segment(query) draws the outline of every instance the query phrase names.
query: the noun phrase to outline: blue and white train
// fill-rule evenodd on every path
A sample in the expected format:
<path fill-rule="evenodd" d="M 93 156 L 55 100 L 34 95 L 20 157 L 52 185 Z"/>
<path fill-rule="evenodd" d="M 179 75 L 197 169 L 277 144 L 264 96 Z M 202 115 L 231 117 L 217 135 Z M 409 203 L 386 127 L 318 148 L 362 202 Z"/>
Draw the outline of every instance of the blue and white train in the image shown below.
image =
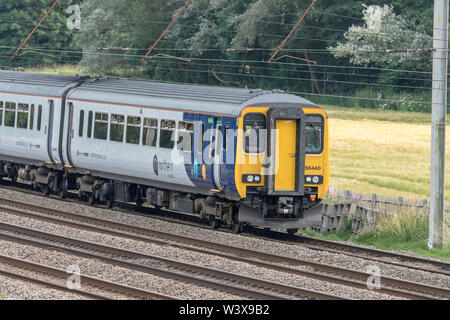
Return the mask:
<path fill-rule="evenodd" d="M 326 112 L 317 105 L 294 95 L 274 91 L 252 90 L 134 81 L 119 79 L 61 76 L 5 71 L 0 71 L 0 177 L 30 181 L 46 194 L 55 193 L 64 198 L 69 190 L 77 190 L 81 198 L 88 200 L 91 204 L 102 203 L 112 206 L 117 202 L 145 203 L 175 211 L 199 215 L 215 226 L 219 222 L 238 231 L 245 225 L 294 231 L 300 226 L 304 210 L 321 201 L 328 187 L 329 174 L 328 126 Z"/>

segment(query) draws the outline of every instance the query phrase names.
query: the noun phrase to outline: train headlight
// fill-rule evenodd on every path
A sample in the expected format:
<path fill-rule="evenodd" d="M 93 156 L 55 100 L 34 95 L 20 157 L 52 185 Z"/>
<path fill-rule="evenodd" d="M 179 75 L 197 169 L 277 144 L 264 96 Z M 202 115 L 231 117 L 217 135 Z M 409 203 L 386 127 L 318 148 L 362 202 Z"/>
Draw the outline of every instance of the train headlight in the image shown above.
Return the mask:
<path fill-rule="evenodd" d="M 323 182 L 323 176 L 319 175 L 307 175 L 309 176 L 305 176 L 305 183 L 308 184 L 322 184 Z"/>
<path fill-rule="evenodd" d="M 261 176 L 259 175 L 255 175 L 252 174 L 248 175 L 243 175 L 242 178 L 242 182 L 245 183 L 260 183 L 261 181 Z"/>

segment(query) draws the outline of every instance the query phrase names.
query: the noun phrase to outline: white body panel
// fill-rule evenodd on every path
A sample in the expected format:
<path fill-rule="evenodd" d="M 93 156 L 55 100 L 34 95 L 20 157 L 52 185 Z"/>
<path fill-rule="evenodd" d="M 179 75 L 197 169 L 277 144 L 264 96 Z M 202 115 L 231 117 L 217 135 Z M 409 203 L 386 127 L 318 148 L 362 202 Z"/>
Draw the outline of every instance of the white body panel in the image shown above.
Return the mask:
<path fill-rule="evenodd" d="M 49 98 L 12 94 L 0 93 L 0 99 L 3 103 L 3 120 L 0 129 L 0 154 L 9 157 L 21 158 L 39 162 L 50 162 L 48 150 L 48 138 Z M 26 129 L 17 127 L 18 103 L 28 104 L 30 108 L 28 114 L 28 124 Z M 5 125 L 5 106 L 6 102 L 12 102 L 16 103 L 15 127 L 9 127 Z M 56 155 L 55 159 L 59 160 L 58 151 L 58 135 L 59 137 L 58 120 L 54 124 L 57 134 L 53 135 L 52 142 L 56 149 L 54 152 Z M 60 115 L 60 103 L 61 99 L 55 99 L 55 115 Z M 39 105 L 42 105 L 42 110 L 40 131 L 38 131 L 38 115 Z M 31 105 L 34 105 L 34 111 L 33 124 L 31 127 Z"/>
<path fill-rule="evenodd" d="M 108 127 L 107 140 L 95 139 L 93 135 L 95 128 L 95 112 L 109 113 L 108 122 L 111 123 L 111 114 L 123 115 L 126 122 L 128 116 L 141 117 L 141 128 L 144 118 L 156 118 L 160 124 L 161 119 L 176 121 L 178 126 L 178 121 L 183 121 L 183 112 L 129 107 L 87 102 L 70 101 L 66 104 L 69 111 L 69 105 L 73 102 L 73 117 L 72 126 L 67 125 L 65 129 L 65 136 L 70 135 L 71 145 L 67 147 L 72 164 L 76 168 L 91 171 L 96 171 L 137 178 L 189 186 L 194 186 L 187 175 L 182 154 L 177 150 L 175 145 L 174 149 L 159 148 L 159 136 L 156 147 L 142 146 L 142 128 L 141 130 L 140 145 L 125 143 L 127 126 L 125 122 L 124 138 L 123 142 L 110 141 L 110 124 Z M 92 138 L 87 137 L 89 116 L 89 111 L 93 111 Z M 81 110 L 84 110 L 83 137 L 79 137 L 79 129 Z M 157 155 L 158 168 L 156 173 L 154 169 L 154 159 Z M 172 161 L 172 154 L 178 155 L 179 161 Z M 66 121 L 70 116 L 70 112 L 66 112 Z"/>

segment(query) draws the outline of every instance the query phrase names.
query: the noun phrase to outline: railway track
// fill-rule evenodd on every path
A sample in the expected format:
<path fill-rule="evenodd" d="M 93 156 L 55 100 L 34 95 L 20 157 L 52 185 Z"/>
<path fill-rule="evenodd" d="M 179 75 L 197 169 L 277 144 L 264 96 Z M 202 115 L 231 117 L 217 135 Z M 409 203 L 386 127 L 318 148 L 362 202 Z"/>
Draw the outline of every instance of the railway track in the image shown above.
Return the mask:
<path fill-rule="evenodd" d="M 258 237 L 265 240 L 269 239 L 287 244 L 301 243 L 305 247 L 315 250 L 331 252 L 372 261 L 384 263 L 399 267 L 405 267 L 421 271 L 435 273 L 450 276 L 450 263 L 442 261 L 397 253 L 393 252 L 332 241 L 297 234 L 295 235 L 289 235 L 283 232 L 272 231 L 250 228 L 241 235 L 254 238 Z M 150 215 L 154 218 L 169 222 L 181 223 L 192 226 L 209 229 L 199 217 L 191 215 L 181 215 L 169 210 L 159 210 L 151 207 L 139 206 L 128 204 L 120 204 L 116 207 L 112 209 L 121 212 L 138 216 L 148 217 Z M 3 188 L 9 189 L 18 192 L 27 192 L 40 197 L 49 198 L 34 190 L 30 184 L 0 179 L 0 183 Z M 55 198 L 56 200 L 79 204 L 80 202 L 77 195 L 69 193 L 68 198 L 64 199 Z M 227 229 L 222 229 L 221 232 L 232 232 Z M 83 205 L 89 205 L 84 202 Z"/>
<path fill-rule="evenodd" d="M 74 288 L 70 289 L 67 285 L 67 280 L 70 275 L 67 271 L 60 269 L 20 259 L 0 255 L 0 274 L 11 278 L 15 278 L 23 281 L 30 282 L 55 289 L 60 291 L 78 294 L 90 299 L 109 300 L 114 299 L 110 295 L 131 299 L 157 299 L 174 300 L 175 298 L 157 293 L 95 278 L 84 275 L 80 275 L 80 289 Z"/>
<path fill-rule="evenodd" d="M 113 236 L 124 237 L 135 240 L 149 242 L 164 246 L 169 245 L 201 253 L 218 256 L 229 259 L 290 274 L 302 276 L 362 289 L 367 289 L 366 281 L 370 275 L 366 273 L 309 261 L 301 259 L 269 254 L 264 252 L 226 245 L 174 234 L 153 230 L 78 214 L 61 211 L 0 198 L 0 211 L 29 218 L 38 219 L 57 224 L 61 224 L 71 227 L 108 234 Z M 450 299 L 450 290 L 446 289 L 388 277 L 382 277 L 382 287 L 377 292 L 410 299 L 431 299 L 435 298 Z"/>
<path fill-rule="evenodd" d="M 207 287 L 251 299 L 327 299 L 340 300 L 344 298 L 320 292 L 300 288 L 227 272 L 197 265 L 133 251 L 70 238 L 12 224 L 0 223 L 0 238 L 11 241 L 46 248 L 50 247 L 59 249 L 76 256 L 94 259 L 99 259 L 107 263 L 134 270 Z M 136 262 L 138 259 L 146 262 Z"/>

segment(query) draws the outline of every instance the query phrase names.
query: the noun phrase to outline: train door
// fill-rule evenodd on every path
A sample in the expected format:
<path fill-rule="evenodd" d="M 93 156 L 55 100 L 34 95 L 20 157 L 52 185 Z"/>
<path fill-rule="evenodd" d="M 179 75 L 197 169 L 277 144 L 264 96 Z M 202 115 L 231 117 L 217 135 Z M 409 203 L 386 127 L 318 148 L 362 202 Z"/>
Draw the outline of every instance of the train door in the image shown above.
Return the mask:
<path fill-rule="evenodd" d="M 47 146 L 48 158 L 48 162 L 54 163 L 55 161 L 53 154 L 52 144 L 53 137 L 53 133 L 54 113 L 54 102 L 53 100 L 49 100 L 48 117 L 48 119 L 45 126 L 44 133 L 46 134 L 47 138 Z"/>
<path fill-rule="evenodd" d="M 215 137 L 214 146 L 214 180 L 216 187 L 218 190 L 222 190 L 223 188 L 221 181 L 221 172 L 223 160 L 223 138 L 222 129 L 223 127 L 222 122 L 220 119 L 216 119 Z"/>
<path fill-rule="evenodd" d="M 277 134 L 276 145 L 278 148 L 278 152 L 276 152 L 277 172 L 275 176 L 275 191 L 294 191 L 296 187 L 296 157 L 297 135 L 296 136 L 297 128 L 297 121 L 295 120 L 280 119 L 276 121 L 276 126 Z"/>
<path fill-rule="evenodd" d="M 67 126 L 68 129 L 67 134 L 67 138 L 65 154 L 67 154 L 67 160 L 66 158 L 67 163 L 71 166 L 73 166 L 72 155 L 72 146 L 75 133 L 75 126 L 76 122 L 74 120 L 74 106 L 71 102 L 67 104 L 69 108 Z M 79 119 L 78 123 L 81 123 L 82 119 Z"/>

